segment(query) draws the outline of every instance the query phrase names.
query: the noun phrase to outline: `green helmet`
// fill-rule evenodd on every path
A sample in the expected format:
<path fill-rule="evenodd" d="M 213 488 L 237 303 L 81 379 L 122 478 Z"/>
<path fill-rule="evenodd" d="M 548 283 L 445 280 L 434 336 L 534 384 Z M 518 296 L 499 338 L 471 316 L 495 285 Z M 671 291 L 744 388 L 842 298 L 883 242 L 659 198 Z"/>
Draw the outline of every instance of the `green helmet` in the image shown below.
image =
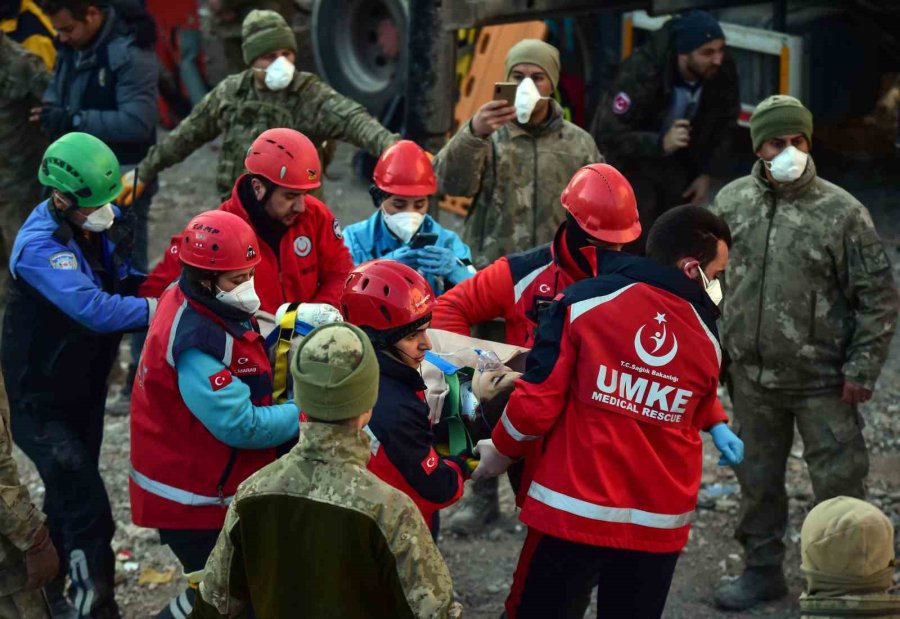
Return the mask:
<path fill-rule="evenodd" d="M 87 208 L 99 207 L 113 201 L 122 191 L 121 173 L 119 163 L 114 153 L 103 141 L 89 134 L 77 132 L 72 132 L 62 136 L 48 147 L 43 157 L 38 176 L 40 183 L 58 190 L 74 199 L 78 207 Z"/>

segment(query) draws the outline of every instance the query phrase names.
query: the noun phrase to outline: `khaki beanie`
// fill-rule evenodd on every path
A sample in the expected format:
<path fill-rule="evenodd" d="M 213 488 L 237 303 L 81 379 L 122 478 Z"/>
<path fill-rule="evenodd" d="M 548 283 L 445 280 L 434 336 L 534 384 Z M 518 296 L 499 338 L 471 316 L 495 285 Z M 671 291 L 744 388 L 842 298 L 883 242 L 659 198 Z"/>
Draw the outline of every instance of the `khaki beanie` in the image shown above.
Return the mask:
<path fill-rule="evenodd" d="M 796 98 L 785 95 L 772 95 L 759 103 L 753 112 L 749 122 L 753 149 L 755 153 L 765 140 L 787 134 L 802 133 L 812 146 L 813 120 L 811 112 Z"/>
<path fill-rule="evenodd" d="M 859 499 L 841 496 L 822 502 L 810 511 L 801 528 L 801 546 L 802 568 L 807 577 L 809 595 L 834 596 L 883 592 L 892 585 L 894 568 L 894 530 L 891 522 L 877 507 Z"/>
<path fill-rule="evenodd" d="M 360 328 L 346 323 L 332 323 L 317 328 L 308 334 L 301 343 L 292 360 L 291 369 L 294 385 L 295 401 L 299 409 L 314 420 L 337 421 L 354 418 L 373 408 L 377 399 L 379 380 L 379 365 L 370 340 Z"/>
<path fill-rule="evenodd" d="M 505 62 L 506 79 L 508 80 L 513 67 L 519 64 L 533 64 L 542 68 L 547 74 L 555 89 L 558 85 L 560 73 L 560 56 L 557 48 L 543 41 L 535 39 L 523 39 L 514 45 L 507 54 Z"/>
<path fill-rule="evenodd" d="M 248 67 L 255 60 L 265 54 L 282 49 L 290 49 L 296 53 L 297 49 L 296 39 L 292 30 L 283 17 L 275 11 L 254 9 L 250 12 L 243 21 L 242 30 L 242 48 L 243 58 Z"/>

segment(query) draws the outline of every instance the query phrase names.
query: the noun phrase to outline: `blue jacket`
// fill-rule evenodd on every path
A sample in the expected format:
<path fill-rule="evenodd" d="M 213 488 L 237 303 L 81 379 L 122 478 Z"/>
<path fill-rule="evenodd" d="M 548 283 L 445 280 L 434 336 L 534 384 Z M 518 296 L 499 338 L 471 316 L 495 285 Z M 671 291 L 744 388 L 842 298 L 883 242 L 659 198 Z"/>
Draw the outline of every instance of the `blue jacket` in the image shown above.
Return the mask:
<path fill-rule="evenodd" d="M 377 258 L 391 257 L 386 255 L 400 248 L 404 244 L 390 232 L 384 223 L 381 209 L 376 209 L 375 213 L 367 219 L 347 226 L 343 231 L 344 241 L 349 249 L 355 265 Z M 439 235 L 435 245 L 450 249 L 465 266 L 471 265 L 471 250 L 456 233 L 443 227 L 429 215 L 426 215 L 418 233 L 435 233 Z M 451 286 L 444 283 L 443 278 L 422 273 L 435 293 L 439 295 Z M 474 273 L 474 268 L 469 268 L 470 276 Z"/>

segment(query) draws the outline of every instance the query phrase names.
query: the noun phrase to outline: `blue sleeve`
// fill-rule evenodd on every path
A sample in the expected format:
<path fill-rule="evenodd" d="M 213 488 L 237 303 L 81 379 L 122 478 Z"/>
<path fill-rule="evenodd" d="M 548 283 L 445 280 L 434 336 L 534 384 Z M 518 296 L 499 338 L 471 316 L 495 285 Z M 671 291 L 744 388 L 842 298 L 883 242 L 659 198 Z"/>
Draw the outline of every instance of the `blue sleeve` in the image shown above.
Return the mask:
<path fill-rule="evenodd" d="M 138 330 L 147 327 L 151 314 L 151 302 L 143 298 L 110 294 L 99 288 L 91 278 L 78 269 L 60 269 L 51 267 L 51 258 L 56 254 L 71 251 L 50 239 L 32 241 L 24 247 L 16 264 L 13 275 L 21 278 L 65 314 L 86 328 L 98 333 Z"/>
<path fill-rule="evenodd" d="M 344 241 L 350 253 L 355 266 L 372 259 L 374 239 L 372 239 L 370 218 L 355 223 L 348 226 L 343 230 Z"/>
<path fill-rule="evenodd" d="M 462 241 L 459 235 L 452 231 L 440 226 L 441 245 L 451 250 L 458 260 L 454 270 L 445 277 L 451 285 L 455 285 L 474 276 L 477 271 L 472 264 L 470 247 Z M 436 223 L 435 228 L 440 227 Z"/>
<path fill-rule="evenodd" d="M 81 110 L 82 120 L 77 129 L 95 136 L 107 142 L 139 142 L 151 140 L 155 134 L 157 119 L 157 98 L 158 66 L 153 51 L 138 48 L 133 45 L 111 46 L 109 50 L 111 66 L 115 74 L 117 109 L 111 110 Z"/>
<path fill-rule="evenodd" d="M 186 405 L 198 420 L 220 441 L 232 447 L 243 449 L 262 449 L 275 447 L 297 437 L 299 429 L 299 412 L 294 402 L 268 406 L 256 406 L 251 403 L 249 387 L 235 377 L 225 386 L 213 392 L 210 377 L 226 368 L 223 363 L 193 347 L 183 352 L 176 361 L 179 390 Z"/>

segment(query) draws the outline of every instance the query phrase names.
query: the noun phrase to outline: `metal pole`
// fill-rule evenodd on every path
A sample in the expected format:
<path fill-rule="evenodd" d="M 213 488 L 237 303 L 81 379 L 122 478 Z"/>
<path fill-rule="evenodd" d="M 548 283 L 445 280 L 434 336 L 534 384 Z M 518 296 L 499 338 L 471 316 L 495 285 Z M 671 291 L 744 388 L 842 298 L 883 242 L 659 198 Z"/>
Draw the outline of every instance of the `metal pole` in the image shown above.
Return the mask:
<path fill-rule="evenodd" d="M 453 113 L 453 94 L 455 75 L 455 41 L 453 31 L 441 29 L 441 0 L 409 0 L 408 73 L 407 71 L 404 131 L 406 137 L 417 142 L 431 152 L 437 152 L 444 143 L 452 125 Z"/>

